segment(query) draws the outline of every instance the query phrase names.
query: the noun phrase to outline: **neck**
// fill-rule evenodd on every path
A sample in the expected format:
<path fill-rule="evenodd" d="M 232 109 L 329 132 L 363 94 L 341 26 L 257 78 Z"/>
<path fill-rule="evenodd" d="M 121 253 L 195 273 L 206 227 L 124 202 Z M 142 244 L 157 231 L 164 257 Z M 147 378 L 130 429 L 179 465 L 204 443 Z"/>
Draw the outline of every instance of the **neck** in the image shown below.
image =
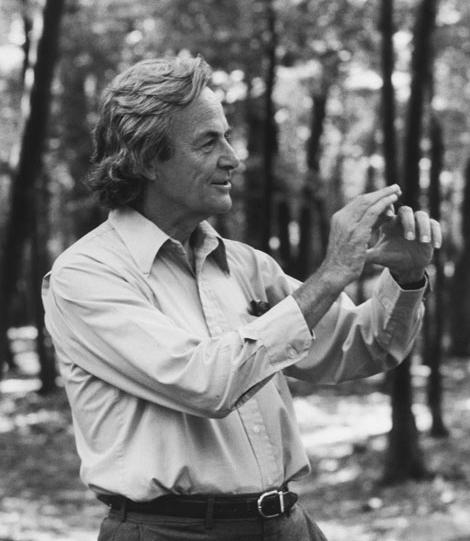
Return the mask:
<path fill-rule="evenodd" d="M 182 245 L 188 245 L 190 237 L 202 220 L 202 218 L 196 217 L 189 217 L 178 212 L 168 206 L 160 206 L 152 201 L 150 205 L 148 199 L 144 199 L 141 205 L 136 208 L 141 214 L 151 221 L 172 238 L 179 241 Z"/>

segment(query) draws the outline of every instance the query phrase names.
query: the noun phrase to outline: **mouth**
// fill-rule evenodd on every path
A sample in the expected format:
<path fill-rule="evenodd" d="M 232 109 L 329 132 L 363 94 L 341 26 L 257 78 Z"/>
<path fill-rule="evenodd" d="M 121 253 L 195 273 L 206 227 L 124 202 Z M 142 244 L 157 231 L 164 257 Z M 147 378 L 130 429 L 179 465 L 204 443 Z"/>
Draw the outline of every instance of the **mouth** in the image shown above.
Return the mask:
<path fill-rule="evenodd" d="M 210 183 L 215 186 L 216 186 L 229 188 L 231 185 L 230 181 L 226 179 L 226 180 L 217 181 Z"/>

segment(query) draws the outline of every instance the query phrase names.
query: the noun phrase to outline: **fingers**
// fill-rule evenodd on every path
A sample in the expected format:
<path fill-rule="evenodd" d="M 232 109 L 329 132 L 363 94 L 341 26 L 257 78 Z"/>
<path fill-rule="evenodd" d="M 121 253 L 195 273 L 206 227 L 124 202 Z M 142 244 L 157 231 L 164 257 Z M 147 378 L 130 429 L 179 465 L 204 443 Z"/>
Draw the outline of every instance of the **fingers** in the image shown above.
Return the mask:
<path fill-rule="evenodd" d="M 441 227 L 438 221 L 431 219 L 431 228 L 433 244 L 434 248 L 439 249 L 442 245 L 442 234 Z"/>
<path fill-rule="evenodd" d="M 399 191 L 393 191 L 387 194 L 370 206 L 368 207 L 363 216 L 362 220 L 364 224 L 371 228 L 379 224 L 379 222 L 383 222 L 393 217 L 393 205 L 398 200 L 400 193 Z"/>
<path fill-rule="evenodd" d="M 401 189 L 398 184 L 394 184 L 394 185 L 383 188 L 363 195 L 358 197 L 356 201 L 361 208 L 364 212 L 372 206 L 378 203 L 385 198 L 388 198 L 392 195 L 396 195 L 397 200 L 401 193 Z"/>
<path fill-rule="evenodd" d="M 415 217 L 414 212 L 412 208 L 408 206 L 401 206 L 398 210 L 397 214 L 402 225 L 405 239 L 413 242 L 416 238 L 416 230 Z"/>
<path fill-rule="evenodd" d="M 428 214 L 422 210 L 414 212 L 412 208 L 408 206 L 403 206 L 398 209 L 397 214 L 402 226 L 405 239 L 411 241 L 415 241 L 416 240 L 424 244 L 432 242 L 434 248 L 440 248 L 442 244 L 442 235 L 439 223 L 435 220 L 430 218 Z"/>
<path fill-rule="evenodd" d="M 401 190 L 399 186 L 395 184 L 358 197 L 348 206 L 353 213 L 352 216 L 359 223 L 369 228 L 373 228 L 381 225 L 388 221 L 396 219 L 393 204 L 396 203 L 401 194 Z M 397 214 L 397 218 L 403 229 L 404 238 L 409 241 L 417 241 L 424 244 L 431 243 L 433 247 L 437 249 L 441 247 L 442 243 L 442 235 L 440 224 L 435 220 L 430 218 L 426 212 L 420 210 L 415 212 L 411 207 L 404 205 L 399 208 Z"/>

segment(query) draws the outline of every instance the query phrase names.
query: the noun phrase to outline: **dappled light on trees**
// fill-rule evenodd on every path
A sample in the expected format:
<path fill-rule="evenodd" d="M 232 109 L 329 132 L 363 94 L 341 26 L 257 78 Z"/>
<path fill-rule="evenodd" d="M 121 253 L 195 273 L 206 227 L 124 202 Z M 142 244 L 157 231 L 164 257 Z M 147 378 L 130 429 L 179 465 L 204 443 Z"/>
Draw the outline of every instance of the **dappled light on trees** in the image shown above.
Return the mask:
<path fill-rule="evenodd" d="M 304 279 L 319 266 L 326 250 L 330 217 L 340 206 L 362 192 L 399 182 L 405 192 L 400 203 L 427 210 L 443 222 L 444 244 L 429 270 L 433 290 L 428 293 L 425 329 L 408 361 L 373 391 L 392 394 L 382 397 L 379 419 L 389 416 L 378 445 L 370 440 L 351 443 L 351 455 L 331 463 L 323 456 L 316 466 L 323 479 L 333 479 L 346 463 L 352 480 L 359 464 L 373 481 L 419 478 L 444 468 L 447 481 L 454 474 L 445 467 L 445 442 L 431 442 L 426 433 L 441 436 L 456 430 L 468 435 L 455 419 L 466 412 L 459 387 L 459 413 L 448 419 L 447 379 L 451 370 L 452 383 L 465 380 L 470 347 L 470 38 L 470 3 L 448 0 L 377 0 L 373 3 L 353 0 L 239 0 L 172 0 L 131 2 L 127 0 L 68 1 L 5 0 L 0 7 L 0 83 L 4 102 L 0 111 L 4 128 L 0 136 L 0 235 L 3 240 L 0 256 L 0 332 L 2 376 L 8 381 L 21 380 L 24 363 L 12 337 L 18 328 L 35 328 L 34 362 L 45 391 L 52 390 L 58 381 L 39 302 L 41 277 L 58 253 L 106 218 L 83 184 L 92 153 L 91 134 L 100 94 L 116 72 L 138 60 L 166 54 L 202 54 L 214 68 L 213 89 L 222 100 L 233 131 L 233 144 L 243 163 L 233 178 L 233 212 L 213 220 L 221 234 L 269 251 L 291 275 Z M 367 299 L 381 270 L 370 265 L 348 292 L 358 301 Z M 379 514 L 380 504 L 366 487 L 359 511 Z M 433 419 L 422 428 L 422 415 L 416 415 L 416 401 Z M 44 18 L 43 38 L 49 45 L 41 51 L 37 22 Z M 299 388 L 293 384 L 294 391 L 315 397 L 318 388 Z M 373 460 L 374 472 L 369 471 L 361 453 Z M 462 359 L 461 380 L 454 355 Z M 315 497 L 333 490 L 322 485 Z M 366 406 L 372 410 L 376 404 L 372 398 Z M 29 100 L 30 114 L 23 114 Z M 14 359 L 20 359 L 16 373 Z"/>
<path fill-rule="evenodd" d="M 403 204 L 419 209 L 420 174 L 419 165 L 422 154 L 421 147 L 424 119 L 425 98 L 429 88 L 429 74 L 433 62 L 431 40 L 437 12 L 437 0 L 422 0 L 417 10 L 413 36 L 413 49 L 411 61 L 411 84 L 409 101 L 407 111 L 404 140 L 402 174 Z M 387 451 L 384 476 L 387 481 L 399 481 L 409 478 L 421 479 L 428 474 L 419 442 L 415 419 L 412 411 L 413 393 L 410 371 L 411 353 L 406 360 L 394 370 L 391 377 L 392 423 Z"/>
<path fill-rule="evenodd" d="M 0 321 L 0 353 L 6 350 L 7 331 L 9 324 L 10 309 L 12 298 L 20 268 L 21 259 L 27 239 L 37 232 L 37 225 L 34 219 L 34 214 L 37 208 L 34 204 L 36 187 L 41 177 L 51 98 L 51 88 L 58 48 L 59 28 L 63 5 L 63 0 L 54 1 L 48 0 L 44 8 L 43 30 L 38 44 L 36 61 L 34 65 L 34 78 L 30 98 L 30 105 L 23 133 L 18 164 L 12 179 L 10 191 L 10 205 L 8 219 L 5 226 L 0 273 L 0 305 L 2 309 Z M 44 346 L 43 338 L 42 307 L 39 301 L 39 297 L 36 293 L 32 298 L 38 314 L 36 321 L 40 327 L 38 338 L 42 342 L 39 346 L 40 359 L 43 367 L 54 364 L 50 353 Z M 46 390 L 54 387 L 55 372 L 53 367 L 44 368 L 43 374 L 46 378 L 43 382 Z M 38 252 L 46 249 L 43 238 L 36 246 L 35 254 L 37 259 L 44 260 Z M 33 277 L 35 293 L 40 290 L 40 277 Z M 0 375 L 1 377 L 3 355 L 0 359 Z M 45 265 L 40 265 L 39 271 L 42 275 Z"/>

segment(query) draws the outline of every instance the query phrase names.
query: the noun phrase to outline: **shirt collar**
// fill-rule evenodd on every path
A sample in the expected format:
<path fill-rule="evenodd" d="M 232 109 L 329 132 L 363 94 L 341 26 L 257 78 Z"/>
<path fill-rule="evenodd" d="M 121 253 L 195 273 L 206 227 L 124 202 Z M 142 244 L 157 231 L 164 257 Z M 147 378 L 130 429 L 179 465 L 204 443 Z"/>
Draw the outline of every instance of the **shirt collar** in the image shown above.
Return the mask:
<path fill-rule="evenodd" d="M 117 232 L 141 270 L 145 274 L 149 274 L 155 258 L 164 244 L 168 241 L 174 241 L 171 237 L 137 211 L 129 207 L 123 207 L 110 211 L 108 219 Z M 222 238 L 206 220 L 199 224 L 197 231 L 196 250 L 203 248 L 207 255 L 211 252 L 215 261 L 223 271 L 229 272 L 224 242 Z"/>
<path fill-rule="evenodd" d="M 211 254 L 214 260 L 223 271 L 229 274 L 230 272 L 226 255 L 226 247 L 223 239 L 211 225 L 206 221 L 202 221 L 197 228 L 195 249 L 198 250 L 201 246 L 205 246 L 207 255 Z"/>

